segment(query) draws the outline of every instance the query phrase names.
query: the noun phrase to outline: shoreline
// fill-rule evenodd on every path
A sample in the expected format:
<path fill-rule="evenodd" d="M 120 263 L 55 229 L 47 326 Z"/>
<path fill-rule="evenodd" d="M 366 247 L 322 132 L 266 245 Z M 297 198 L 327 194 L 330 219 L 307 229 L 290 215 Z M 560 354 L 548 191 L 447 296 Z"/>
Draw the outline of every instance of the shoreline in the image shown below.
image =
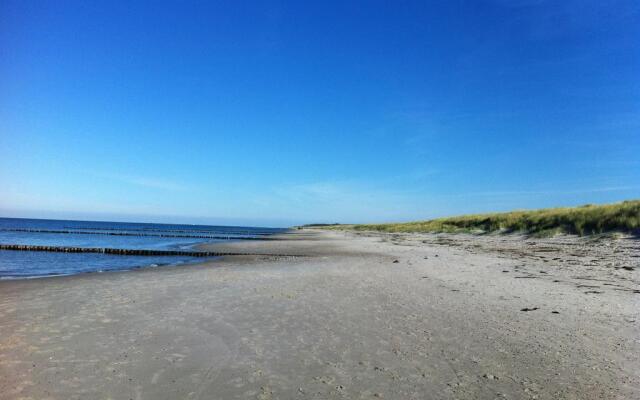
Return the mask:
<path fill-rule="evenodd" d="M 195 264 L 0 282 L 0 398 L 138 398 L 142 399 L 203 398 L 415 398 L 430 395 L 436 398 L 575 398 L 634 398 L 640 394 L 640 353 L 638 317 L 639 273 L 637 266 L 638 238 L 593 241 L 572 237 L 545 239 L 439 234 L 386 234 L 301 230 L 288 234 L 285 240 L 200 244 L 206 250 L 306 254 L 304 260 L 273 255 L 227 257 Z"/>
<path fill-rule="evenodd" d="M 150 268 L 181 266 L 212 262 L 226 256 L 243 256 L 247 254 L 219 254 L 220 252 L 210 250 L 216 243 L 239 242 L 253 240 L 258 241 L 265 240 L 287 240 L 286 235 L 291 233 L 291 229 L 275 234 L 269 234 L 269 239 L 263 237 L 253 238 L 234 238 L 223 241 L 218 240 L 203 242 L 196 242 L 188 246 L 189 250 L 179 250 L 183 248 L 155 250 L 110 248 L 95 248 L 13 244 L 0 244 L 0 250 L 11 251 L 29 251 L 63 253 L 89 253 L 145 257 L 150 256 L 180 256 L 194 258 L 172 263 L 161 264 L 155 263 L 138 265 L 123 269 L 82 271 L 67 274 L 20 276 L 0 276 L 0 282 L 27 279 L 59 278 L 69 276 L 89 274 L 98 274 L 118 272 L 130 272 Z"/>
<path fill-rule="evenodd" d="M 22 276 L 19 277 L 7 276 L 0 277 L 0 282 L 12 282 L 26 280 L 36 280 L 59 279 L 107 274 L 132 273 L 149 269 L 154 270 L 160 268 L 186 267 L 208 263 L 212 263 L 223 256 L 216 256 L 203 259 L 198 259 L 176 263 L 142 265 L 126 269 L 105 270 L 78 272 L 66 274 L 48 275 Z"/>

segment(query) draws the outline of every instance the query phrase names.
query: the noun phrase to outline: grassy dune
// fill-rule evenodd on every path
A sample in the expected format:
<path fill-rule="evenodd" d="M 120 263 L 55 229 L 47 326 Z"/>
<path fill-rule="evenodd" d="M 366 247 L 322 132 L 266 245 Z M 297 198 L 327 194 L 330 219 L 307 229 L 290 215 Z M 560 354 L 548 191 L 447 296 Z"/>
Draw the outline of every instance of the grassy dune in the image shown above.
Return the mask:
<path fill-rule="evenodd" d="M 543 236 L 564 233 L 583 235 L 595 234 L 615 231 L 628 232 L 640 232 L 640 200 L 632 200 L 619 203 L 604 205 L 588 205 L 570 208 L 557 208 L 499 213 L 470 215 L 404 223 L 348 225 L 334 225 L 332 229 L 343 229 L 366 230 L 390 232 L 490 232 L 501 231 L 506 233 L 511 232 L 521 232 Z"/>

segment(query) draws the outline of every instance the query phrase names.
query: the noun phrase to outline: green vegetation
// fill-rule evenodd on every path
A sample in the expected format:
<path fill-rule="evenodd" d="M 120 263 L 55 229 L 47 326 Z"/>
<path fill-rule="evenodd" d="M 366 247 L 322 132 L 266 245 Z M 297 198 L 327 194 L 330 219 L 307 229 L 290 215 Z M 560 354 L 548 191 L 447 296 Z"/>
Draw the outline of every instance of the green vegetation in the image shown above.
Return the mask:
<path fill-rule="evenodd" d="M 350 225 L 342 225 L 333 227 L 333 229 L 352 229 L 360 231 L 405 232 L 481 232 L 485 233 L 498 231 L 507 233 L 514 232 L 521 232 L 541 236 L 547 236 L 559 233 L 565 233 L 583 235 L 596 234 L 615 231 L 628 232 L 640 232 L 640 199 L 607 205 L 587 205 L 571 208 L 557 208 L 499 213 L 471 215 L 405 223 Z"/>
<path fill-rule="evenodd" d="M 306 224 L 301 226 L 301 227 L 306 228 L 312 228 L 329 227 L 338 226 L 342 224 L 336 223 L 329 224 L 325 223 L 314 223 L 312 224 Z"/>

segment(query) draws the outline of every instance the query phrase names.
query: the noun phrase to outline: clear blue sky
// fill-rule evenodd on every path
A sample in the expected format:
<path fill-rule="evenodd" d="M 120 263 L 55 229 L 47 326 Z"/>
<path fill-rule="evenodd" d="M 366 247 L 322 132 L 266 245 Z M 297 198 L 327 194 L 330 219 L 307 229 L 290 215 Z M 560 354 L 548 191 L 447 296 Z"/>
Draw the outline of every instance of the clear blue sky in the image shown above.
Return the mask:
<path fill-rule="evenodd" d="M 0 215 L 11 216 L 276 225 L 306 222 L 351 222 L 408 220 L 463 213 L 609 202 L 640 197 L 640 3 L 636 1 L 539 0 L 376 2 L 308 1 L 223 2 L 3 1 L 0 11 Z"/>

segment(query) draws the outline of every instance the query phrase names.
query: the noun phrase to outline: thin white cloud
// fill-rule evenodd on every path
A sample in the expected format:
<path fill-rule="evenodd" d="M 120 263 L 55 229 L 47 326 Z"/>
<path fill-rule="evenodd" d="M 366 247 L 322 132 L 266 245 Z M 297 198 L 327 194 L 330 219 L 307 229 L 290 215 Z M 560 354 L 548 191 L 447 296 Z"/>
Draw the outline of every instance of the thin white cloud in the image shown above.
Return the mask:
<path fill-rule="evenodd" d="M 309 222 L 341 222 L 390 219 L 404 218 L 411 214 L 419 214 L 423 208 L 424 200 L 410 194 L 388 188 L 355 181 L 320 181 L 304 183 L 281 185 L 253 200 L 257 207 L 263 207 L 272 213 L 286 215 L 298 220 Z"/>
<path fill-rule="evenodd" d="M 323 181 L 299 184 L 283 185 L 255 201 L 258 208 L 262 208 L 305 222 L 369 222 L 415 220 L 445 215 L 453 215 L 473 212 L 476 208 L 485 209 L 495 208 L 502 203 L 508 208 L 520 208 L 528 206 L 523 201 L 530 197 L 560 196 L 579 195 L 589 202 L 592 195 L 600 193 L 630 192 L 640 189 L 639 185 L 617 186 L 606 186 L 560 190 L 547 189 L 537 190 L 513 190 L 455 193 L 448 194 L 430 193 L 424 191 L 396 190 L 389 186 L 376 186 L 362 182 L 334 181 Z M 475 208 L 469 208 L 468 200 L 476 198 Z"/>
<path fill-rule="evenodd" d="M 123 183 L 142 187 L 152 189 L 176 192 L 185 191 L 189 190 L 189 186 L 183 184 L 178 182 L 156 178 L 122 174 L 104 174 L 100 176 L 119 181 Z"/>
<path fill-rule="evenodd" d="M 525 191 L 527 190 L 519 191 L 497 191 L 475 192 L 470 192 L 455 194 L 443 194 L 442 197 L 495 197 L 516 196 L 561 195 L 584 194 L 610 192 L 615 192 L 635 190 L 640 189 L 640 186 L 615 186 L 586 189 L 566 190 L 541 190 Z"/>

